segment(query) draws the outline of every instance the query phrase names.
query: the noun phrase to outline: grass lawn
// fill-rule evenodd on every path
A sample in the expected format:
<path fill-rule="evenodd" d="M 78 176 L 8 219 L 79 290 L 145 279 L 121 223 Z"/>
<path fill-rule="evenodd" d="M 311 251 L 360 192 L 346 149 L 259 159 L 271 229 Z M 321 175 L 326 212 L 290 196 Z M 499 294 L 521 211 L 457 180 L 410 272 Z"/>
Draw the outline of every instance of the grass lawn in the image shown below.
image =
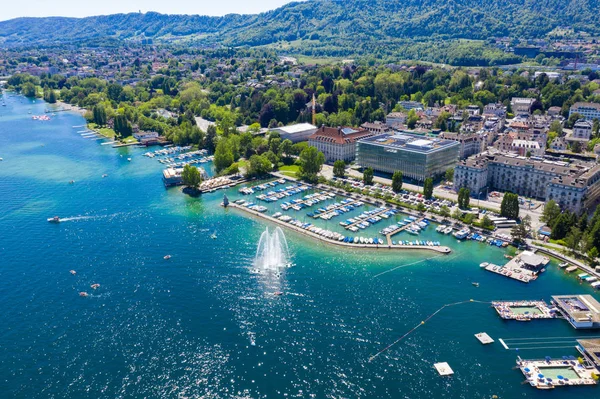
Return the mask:
<path fill-rule="evenodd" d="M 136 143 L 138 142 L 137 139 L 136 140 L 133 136 L 129 136 L 131 137 L 128 137 L 122 140 L 123 142 L 128 144 L 129 143 Z"/>
<path fill-rule="evenodd" d="M 91 130 L 97 131 L 97 132 L 106 137 L 112 139 L 114 139 L 115 135 L 115 133 L 113 129 L 107 128 L 106 127 L 100 128 L 94 123 L 88 123 L 87 127 Z"/>
<path fill-rule="evenodd" d="M 283 165 L 279 167 L 279 172 L 287 176 L 292 177 L 296 177 L 299 172 L 299 166 L 297 165 Z"/>

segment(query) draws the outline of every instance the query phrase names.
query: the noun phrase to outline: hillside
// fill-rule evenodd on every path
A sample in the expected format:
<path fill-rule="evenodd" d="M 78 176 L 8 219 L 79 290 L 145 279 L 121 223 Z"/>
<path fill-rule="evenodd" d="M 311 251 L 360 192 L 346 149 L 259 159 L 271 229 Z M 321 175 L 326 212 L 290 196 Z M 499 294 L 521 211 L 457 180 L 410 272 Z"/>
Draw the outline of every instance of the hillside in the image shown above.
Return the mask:
<path fill-rule="evenodd" d="M 126 40 L 144 38 L 152 38 L 156 40 L 186 40 L 201 44 L 246 45 L 250 46 L 269 45 L 286 40 L 291 51 L 315 55 L 390 54 L 396 51 L 419 54 L 432 46 L 414 47 L 416 41 L 438 45 L 452 39 L 474 39 L 483 40 L 496 36 L 531 38 L 541 37 L 559 26 L 571 26 L 576 30 L 599 35 L 600 27 L 595 20 L 599 0 L 332 0 L 310 0 L 306 2 L 291 3 L 275 10 L 256 15 L 229 15 L 218 17 L 132 13 L 84 18 L 22 18 L 0 22 L 0 44 L 6 46 L 59 44 L 96 41 L 106 39 Z"/>

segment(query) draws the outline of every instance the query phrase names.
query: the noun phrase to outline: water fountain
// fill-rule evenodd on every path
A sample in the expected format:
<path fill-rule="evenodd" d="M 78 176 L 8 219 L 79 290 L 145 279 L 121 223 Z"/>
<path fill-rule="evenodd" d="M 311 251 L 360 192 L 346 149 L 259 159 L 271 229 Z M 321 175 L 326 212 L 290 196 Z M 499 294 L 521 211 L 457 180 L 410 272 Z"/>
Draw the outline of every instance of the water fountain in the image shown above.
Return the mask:
<path fill-rule="evenodd" d="M 277 227 L 271 234 L 268 228 L 262 233 L 259 241 L 255 258 L 254 265 L 257 269 L 265 271 L 276 271 L 289 265 L 289 251 L 285 235 L 280 227 Z"/>

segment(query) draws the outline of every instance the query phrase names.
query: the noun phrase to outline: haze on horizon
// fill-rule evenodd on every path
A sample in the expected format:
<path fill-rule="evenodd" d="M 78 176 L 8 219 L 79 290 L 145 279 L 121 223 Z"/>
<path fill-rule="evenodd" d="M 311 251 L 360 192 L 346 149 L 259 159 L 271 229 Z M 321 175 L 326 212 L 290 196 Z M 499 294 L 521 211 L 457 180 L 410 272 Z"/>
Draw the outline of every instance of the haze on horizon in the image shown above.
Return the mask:
<path fill-rule="evenodd" d="M 168 1 L 154 0 L 104 0 L 100 2 L 83 2 L 79 0 L 30 0 L 25 8 L 21 3 L 9 2 L 4 3 L 0 15 L 0 21 L 8 20 L 20 17 L 48 17 L 52 16 L 75 17 L 82 17 L 122 13 L 154 11 L 165 14 L 191 14 L 220 16 L 232 13 L 243 14 L 254 14 L 271 10 L 291 2 L 290 0 L 263 0 L 259 1 L 237 0 L 226 0 L 214 1 L 202 0 L 194 2 L 187 0 L 172 0 Z"/>

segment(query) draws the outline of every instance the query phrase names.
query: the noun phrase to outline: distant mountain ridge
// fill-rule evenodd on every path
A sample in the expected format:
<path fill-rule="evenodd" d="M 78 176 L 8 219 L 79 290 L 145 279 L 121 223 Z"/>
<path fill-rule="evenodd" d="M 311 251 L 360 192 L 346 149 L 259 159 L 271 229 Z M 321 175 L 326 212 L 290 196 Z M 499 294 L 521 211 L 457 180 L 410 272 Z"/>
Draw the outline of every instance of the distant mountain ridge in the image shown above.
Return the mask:
<path fill-rule="evenodd" d="M 265 45 L 284 40 L 292 41 L 302 39 L 342 46 L 360 42 L 389 41 L 417 38 L 436 38 L 440 40 L 461 38 L 470 39 L 485 39 L 496 36 L 532 38 L 540 37 L 560 26 L 568 26 L 595 34 L 600 34 L 600 28 L 596 20 L 600 4 L 597 0 L 363 0 L 311 0 L 291 3 L 271 11 L 255 15 L 232 14 L 221 17 L 190 15 L 168 15 L 151 12 L 143 14 L 137 13 L 78 18 L 53 17 L 45 18 L 21 18 L 0 22 L 0 44 L 5 46 L 63 44 L 106 39 L 125 40 L 144 37 L 161 40 L 191 37 L 199 43 L 220 43 L 228 45 Z"/>

